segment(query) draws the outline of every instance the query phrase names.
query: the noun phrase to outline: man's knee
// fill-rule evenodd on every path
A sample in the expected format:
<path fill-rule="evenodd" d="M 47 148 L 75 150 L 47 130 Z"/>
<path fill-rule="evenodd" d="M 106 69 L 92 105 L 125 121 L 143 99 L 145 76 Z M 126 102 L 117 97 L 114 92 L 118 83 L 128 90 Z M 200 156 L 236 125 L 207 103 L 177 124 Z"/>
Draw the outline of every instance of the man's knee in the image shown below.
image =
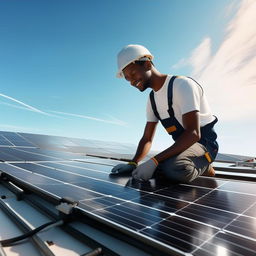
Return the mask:
<path fill-rule="evenodd" d="M 179 182 L 188 183 L 192 181 L 197 177 L 199 176 L 199 172 L 198 171 L 193 164 L 192 165 L 190 161 L 184 161 L 180 162 L 176 162 L 176 164 L 172 166 L 167 167 L 163 170 L 162 170 L 164 175 L 169 179 L 175 181 Z"/>

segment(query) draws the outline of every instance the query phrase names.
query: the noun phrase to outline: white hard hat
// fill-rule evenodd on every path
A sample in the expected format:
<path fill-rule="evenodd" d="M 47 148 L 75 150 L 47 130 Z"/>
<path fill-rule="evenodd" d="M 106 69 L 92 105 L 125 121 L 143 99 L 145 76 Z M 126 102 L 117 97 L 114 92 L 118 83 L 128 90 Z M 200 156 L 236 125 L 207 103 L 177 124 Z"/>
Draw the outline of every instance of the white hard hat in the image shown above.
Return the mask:
<path fill-rule="evenodd" d="M 117 57 L 118 71 L 116 76 L 119 78 L 123 78 L 123 74 L 122 70 L 131 63 L 137 60 L 153 60 L 154 56 L 150 53 L 148 49 L 141 45 L 131 45 L 133 44 L 125 46 L 118 54 Z M 145 57 L 147 58 L 142 58 Z"/>

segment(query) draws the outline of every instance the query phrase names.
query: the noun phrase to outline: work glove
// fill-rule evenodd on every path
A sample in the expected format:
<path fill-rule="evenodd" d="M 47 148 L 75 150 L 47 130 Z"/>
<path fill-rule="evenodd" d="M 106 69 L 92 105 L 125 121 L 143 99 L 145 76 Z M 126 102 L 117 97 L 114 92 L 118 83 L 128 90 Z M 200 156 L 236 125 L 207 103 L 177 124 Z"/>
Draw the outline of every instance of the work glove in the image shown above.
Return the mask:
<path fill-rule="evenodd" d="M 158 166 L 158 162 L 154 157 L 139 165 L 132 173 L 133 178 L 138 179 L 136 180 L 141 180 L 146 181 L 150 179 L 153 175 L 155 171 L 157 166 Z"/>
<path fill-rule="evenodd" d="M 132 173 L 133 170 L 137 167 L 137 163 L 133 162 L 129 162 L 128 164 L 120 164 L 116 165 L 113 169 L 112 167 L 111 174 L 115 175 L 127 173 L 128 175 L 128 173 Z"/>

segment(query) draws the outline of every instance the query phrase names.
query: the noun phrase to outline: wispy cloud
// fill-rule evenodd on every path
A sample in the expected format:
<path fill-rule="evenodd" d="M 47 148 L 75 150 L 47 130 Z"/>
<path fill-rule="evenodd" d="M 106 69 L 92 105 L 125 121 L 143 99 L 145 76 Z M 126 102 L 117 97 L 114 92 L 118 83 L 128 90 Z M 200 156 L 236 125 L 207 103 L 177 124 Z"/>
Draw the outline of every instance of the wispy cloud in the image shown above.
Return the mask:
<path fill-rule="evenodd" d="M 0 97 L 2 97 L 11 101 L 18 104 L 15 104 L 7 102 L 1 102 L 0 100 L 0 104 L 1 104 L 12 107 L 13 108 L 21 109 L 23 110 L 30 111 L 49 116 L 63 119 L 67 119 L 67 118 L 63 116 L 70 116 L 85 119 L 112 124 L 121 126 L 125 126 L 127 125 L 124 121 L 117 119 L 114 117 L 109 115 L 110 119 L 110 120 L 103 119 L 95 117 L 77 114 L 72 113 L 68 113 L 59 111 L 52 111 L 50 110 L 46 112 L 38 109 L 21 101 L 14 98 L 6 95 L 4 94 L 0 94 Z M 56 114 L 51 114 L 47 112 L 55 113 Z"/>
<path fill-rule="evenodd" d="M 9 105 L 9 106 L 23 109 L 31 111 L 45 115 L 49 115 L 49 114 L 38 109 L 32 106 L 27 104 L 12 97 L 0 93 L 0 97 L 2 97 L 16 103 L 20 105 L 21 106 L 17 106 L 12 104 L 7 103 L 3 103 L 1 104 Z"/>
<path fill-rule="evenodd" d="M 4 102 L 0 101 L 0 104 L 3 105 L 8 106 L 14 108 L 20 109 L 28 111 L 33 111 L 27 108 L 19 105 L 18 105 L 6 102 Z"/>
<path fill-rule="evenodd" d="M 59 111 L 49 111 L 56 114 L 57 114 L 69 116 L 85 119 L 87 119 L 100 122 L 108 123 L 121 126 L 126 126 L 126 123 L 122 121 L 112 117 L 112 120 L 107 120 L 98 118 L 85 115 L 76 114 L 72 113 L 68 113 Z"/>
<path fill-rule="evenodd" d="M 68 119 L 62 116 L 55 115 L 48 113 L 45 111 L 39 110 L 39 109 L 25 103 L 12 97 L 2 94 L 0 94 L 0 97 L 2 97 L 12 102 L 17 103 L 15 104 L 7 102 L 4 102 L 0 101 L 0 104 L 8 106 L 14 108 L 20 109 L 37 113 L 48 116 L 63 119 Z"/>
<path fill-rule="evenodd" d="M 196 75 L 201 73 L 211 60 L 211 40 L 209 37 L 204 39 L 203 40 L 200 44 L 192 53 L 190 58 L 188 62 L 193 68 L 193 75 Z"/>
<path fill-rule="evenodd" d="M 177 69 L 181 68 L 190 64 L 189 60 L 184 58 L 181 59 L 176 63 L 173 65 L 172 66 L 173 69 Z"/>
<path fill-rule="evenodd" d="M 256 75 L 255 71 L 256 63 L 256 32 L 255 28 L 256 20 L 256 1 L 251 0 L 242 1 L 235 15 L 226 28 L 226 34 L 222 42 L 216 52 L 212 54 L 211 45 L 211 38 L 204 38 L 197 48 L 191 54 L 187 61 L 183 59 L 182 62 L 191 65 L 193 69 L 192 75 L 203 83 L 213 110 L 220 118 L 227 120 L 237 120 L 243 118 L 251 118 L 255 116 L 256 108 L 256 102 L 255 98 L 256 92 Z"/>

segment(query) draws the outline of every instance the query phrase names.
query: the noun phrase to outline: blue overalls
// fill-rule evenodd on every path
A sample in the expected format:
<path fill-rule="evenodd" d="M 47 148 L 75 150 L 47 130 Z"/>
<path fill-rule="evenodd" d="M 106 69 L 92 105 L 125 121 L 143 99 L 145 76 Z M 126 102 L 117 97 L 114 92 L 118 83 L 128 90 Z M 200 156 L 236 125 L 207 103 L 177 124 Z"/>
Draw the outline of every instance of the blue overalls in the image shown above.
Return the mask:
<path fill-rule="evenodd" d="M 170 117 L 165 119 L 161 119 L 157 110 L 153 91 L 151 91 L 150 96 L 150 98 L 152 109 L 155 115 L 160 121 L 166 130 L 172 137 L 174 141 L 184 132 L 184 128 L 182 126 L 174 116 L 174 112 L 172 107 L 173 97 L 173 83 L 175 79 L 178 76 L 172 76 L 168 85 L 168 108 L 169 106 L 168 112 L 170 116 Z M 214 130 L 214 126 L 217 122 L 219 120 L 215 116 L 215 120 L 208 124 L 203 127 L 200 128 L 201 134 L 201 139 L 197 142 L 205 146 L 208 152 L 204 153 L 206 158 L 209 163 L 213 162 L 217 154 L 218 150 L 217 135 L 215 131 Z M 196 81 L 195 82 L 201 87 Z"/>

